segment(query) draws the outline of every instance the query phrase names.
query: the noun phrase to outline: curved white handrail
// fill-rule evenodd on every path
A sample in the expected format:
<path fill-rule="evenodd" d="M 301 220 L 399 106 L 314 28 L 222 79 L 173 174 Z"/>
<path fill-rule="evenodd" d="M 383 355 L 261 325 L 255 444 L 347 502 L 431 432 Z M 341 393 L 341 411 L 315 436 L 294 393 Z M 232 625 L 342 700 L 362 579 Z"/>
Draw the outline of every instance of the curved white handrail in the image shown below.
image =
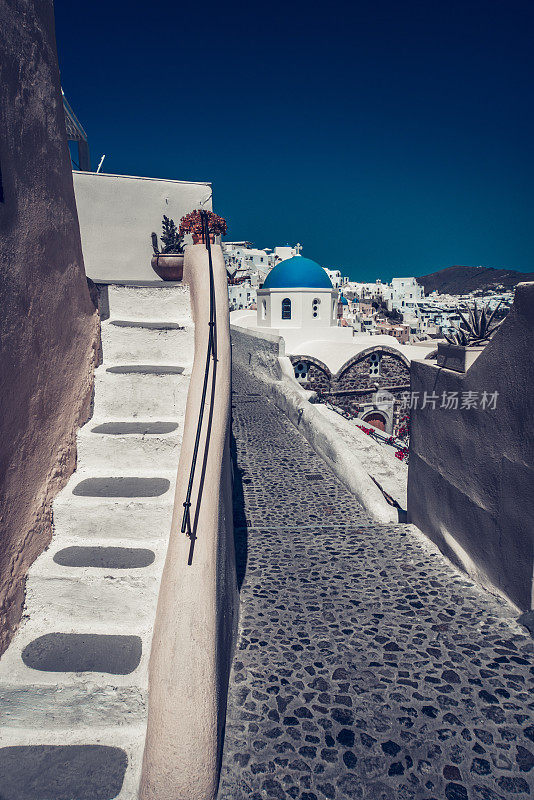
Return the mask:
<path fill-rule="evenodd" d="M 149 668 L 149 711 L 140 792 L 140 800 L 214 800 L 216 796 L 228 680 L 236 628 L 238 601 L 233 534 L 230 449 L 229 445 L 230 419 L 231 358 L 226 270 L 220 245 L 212 246 L 217 336 L 217 378 L 213 389 L 209 380 L 191 500 L 191 522 L 194 536 L 188 537 L 180 531 L 195 442 L 205 373 L 210 314 L 210 290 L 208 256 L 205 245 L 199 244 L 186 248 L 184 278 L 190 285 L 195 334 L 195 355 L 188 395 L 183 438 L 179 462 L 172 527 L 160 589 Z"/>

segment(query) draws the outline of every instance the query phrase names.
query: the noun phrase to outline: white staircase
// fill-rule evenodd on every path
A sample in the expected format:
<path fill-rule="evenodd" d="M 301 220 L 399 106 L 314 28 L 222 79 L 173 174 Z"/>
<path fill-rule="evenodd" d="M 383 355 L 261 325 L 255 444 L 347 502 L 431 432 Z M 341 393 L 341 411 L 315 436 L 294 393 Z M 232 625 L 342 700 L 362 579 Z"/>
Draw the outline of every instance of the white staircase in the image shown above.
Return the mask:
<path fill-rule="evenodd" d="M 35 561 L 28 575 L 25 610 L 20 628 L 0 662 L 0 796 L 15 800 L 70 798 L 74 800 L 134 800 L 137 796 L 146 723 L 147 666 L 160 578 L 168 538 L 187 393 L 193 357 L 193 328 L 187 287 L 175 286 L 108 286 L 109 318 L 102 322 L 103 363 L 95 373 L 94 417 L 78 432 L 78 468 L 53 504 L 54 534 L 50 547 Z"/>

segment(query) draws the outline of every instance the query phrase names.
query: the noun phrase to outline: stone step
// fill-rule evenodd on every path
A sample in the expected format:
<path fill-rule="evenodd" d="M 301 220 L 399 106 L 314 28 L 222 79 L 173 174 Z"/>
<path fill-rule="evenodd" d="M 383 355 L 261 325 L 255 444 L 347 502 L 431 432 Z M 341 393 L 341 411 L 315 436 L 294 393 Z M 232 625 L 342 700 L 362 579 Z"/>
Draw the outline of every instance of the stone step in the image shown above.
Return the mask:
<path fill-rule="evenodd" d="M 113 570 L 118 570 L 119 577 L 126 570 L 136 574 L 138 570 L 145 570 L 153 565 L 155 570 L 163 565 L 154 563 L 164 558 L 166 547 L 165 539 L 145 539 L 133 542 L 129 539 L 114 538 L 83 541 L 76 537 L 72 538 L 56 534 L 46 551 L 42 555 L 31 567 L 32 573 L 39 571 L 60 575 L 65 574 L 66 569 L 76 569 L 80 572 L 85 570 L 90 574 L 104 570 L 108 573 Z"/>
<path fill-rule="evenodd" d="M 48 626 L 44 621 L 44 614 L 36 610 L 33 597 L 25 607 L 23 621 L 9 647 L 0 660 L 0 688 L 5 684 L 32 684 L 47 685 L 56 683 L 69 684 L 82 682 L 102 683 L 125 686 L 136 685 L 144 686 L 147 678 L 147 668 L 153 630 L 153 619 L 149 619 L 148 611 L 136 617 L 127 614 L 121 619 L 108 619 L 96 608 L 94 616 L 89 619 L 82 619 L 80 615 L 62 613 Z M 104 603 L 111 597 L 110 592 L 104 594 Z M 80 594 L 83 600 L 84 590 Z"/>
<path fill-rule="evenodd" d="M 95 413 L 102 418 L 119 419 L 132 418 L 144 420 L 153 419 L 180 418 L 184 416 L 190 375 L 182 365 L 156 364 L 104 364 L 95 371 L 95 388 L 94 401 Z"/>
<path fill-rule="evenodd" d="M 107 301 L 109 305 L 109 318 L 133 320 L 180 322 L 191 318 L 189 290 L 186 285 L 179 285 L 167 286 L 163 284 L 148 287 L 144 286 L 125 286 L 110 284 L 107 288 Z"/>
<path fill-rule="evenodd" d="M 152 501 L 155 505 L 172 501 L 177 466 L 172 469 L 149 469 L 129 464 L 128 468 L 118 468 L 110 463 L 98 469 L 94 468 L 90 469 L 81 468 L 75 471 L 64 488 L 55 499 L 53 508 L 72 501 L 77 502 L 77 498 L 84 498 L 90 503 L 96 501 L 98 505 L 107 501 L 123 503 L 136 499 Z"/>
<path fill-rule="evenodd" d="M 43 686 L 37 683 L 25 684 L 2 682 L 0 689 L 0 713 L 3 728 L 45 727 L 51 729 L 75 729 L 96 727 L 101 728 L 123 725 L 142 725 L 146 717 L 146 691 L 137 686 L 118 686 L 111 684 L 96 684 L 90 673 L 86 673 L 86 681 L 66 685 L 60 682 Z"/>
<path fill-rule="evenodd" d="M 155 322 L 111 319 L 103 322 L 101 328 L 102 342 L 104 362 L 129 363 L 178 363 L 188 366 L 192 365 L 194 348 L 194 331 L 189 319 L 182 320 L 187 326 L 174 322 Z"/>
<path fill-rule="evenodd" d="M 120 540 L 128 539 L 134 545 L 147 539 L 168 538 L 172 518 L 174 486 L 165 497 L 163 503 L 161 498 L 106 499 L 75 496 L 66 502 L 56 499 L 53 508 L 54 535 L 63 535 L 69 537 L 95 541 L 103 539 Z"/>
<path fill-rule="evenodd" d="M 177 467 L 183 428 L 183 416 L 174 420 L 150 420 L 145 422 L 134 419 L 115 421 L 91 419 L 77 434 L 77 461 L 86 470 L 93 468 L 101 469 L 111 464 L 116 469 L 126 468 L 134 464 L 142 465 L 144 469 L 158 469 L 171 470 Z"/>
<path fill-rule="evenodd" d="M 79 800 L 137 800 L 145 730 L 143 724 L 89 729 L 73 727 L 66 729 L 32 725 L 16 729 L 9 727 L 0 732 L 0 774 L 2 778 L 2 795 L 10 800 L 35 800 L 63 798 L 75 798 Z"/>
<path fill-rule="evenodd" d="M 110 471 L 105 468 L 88 471 L 80 469 L 73 474 L 67 484 L 53 502 L 53 513 L 54 535 L 78 539 L 87 539 L 88 543 L 100 539 L 140 541 L 165 539 L 168 537 L 172 515 L 175 485 L 177 468 L 171 471 L 160 470 L 153 472 L 145 470 L 141 475 L 148 479 L 162 479 L 168 481 L 168 488 L 163 494 L 154 496 L 92 496 L 79 494 L 81 484 L 88 480 L 98 478 L 103 479 L 111 477 L 138 478 L 139 474 L 130 470 Z"/>
<path fill-rule="evenodd" d="M 100 623 L 110 625 L 138 623 L 142 626 L 149 625 L 155 613 L 160 567 L 158 571 L 146 569 L 132 571 L 124 570 L 98 570 L 98 574 L 87 574 L 89 570 L 63 567 L 56 565 L 58 569 L 45 574 L 40 570 L 28 576 L 26 587 L 26 612 L 35 623 L 49 630 L 66 625 L 86 627 Z M 63 574 L 58 573 L 63 568 Z"/>

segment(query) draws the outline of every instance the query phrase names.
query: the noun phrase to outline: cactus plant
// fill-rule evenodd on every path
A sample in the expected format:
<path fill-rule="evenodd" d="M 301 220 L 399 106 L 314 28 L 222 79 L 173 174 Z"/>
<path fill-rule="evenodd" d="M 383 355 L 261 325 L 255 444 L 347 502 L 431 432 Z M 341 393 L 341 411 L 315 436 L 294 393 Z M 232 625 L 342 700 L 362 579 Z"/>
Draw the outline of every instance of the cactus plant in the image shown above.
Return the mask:
<path fill-rule="evenodd" d="M 162 248 L 159 249 L 157 233 L 152 232 L 151 236 L 153 249 L 155 255 L 181 255 L 183 252 L 183 238 L 180 234 L 173 219 L 169 219 L 165 214 L 162 221 L 162 232 L 161 236 Z"/>
<path fill-rule="evenodd" d="M 501 300 L 492 312 L 488 315 L 488 306 L 481 309 L 477 308 L 476 301 L 474 303 L 474 309 L 469 308 L 469 319 L 460 311 L 458 311 L 462 321 L 458 330 L 451 334 L 446 334 L 445 337 L 448 342 L 452 344 L 464 346 L 473 346 L 480 345 L 488 341 L 498 328 L 502 321 L 492 324 L 495 314 L 501 303 Z"/>

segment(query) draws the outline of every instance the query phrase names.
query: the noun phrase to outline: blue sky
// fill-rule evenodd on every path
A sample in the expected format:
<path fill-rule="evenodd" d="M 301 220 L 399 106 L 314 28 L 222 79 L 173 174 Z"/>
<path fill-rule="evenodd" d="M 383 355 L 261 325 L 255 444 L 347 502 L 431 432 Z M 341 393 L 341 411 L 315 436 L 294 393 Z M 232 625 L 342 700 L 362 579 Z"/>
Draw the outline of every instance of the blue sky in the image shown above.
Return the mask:
<path fill-rule="evenodd" d="M 93 168 L 105 152 L 105 172 L 214 182 L 214 208 L 228 219 L 229 240 L 248 239 L 260 246 L 302 242 L 303 254 L 362 281 L 404 274 L 422 275 L 454 264 L 495 266 L 526 271 L 534 270 L 534 136 L 533 79 L 534 3 L 511 0 L 438 0 L 324 4 L 297 2 L 246 3 L 106 2 L 95 0 L 88 5 L 55 0 L 56 28 L 63 89 L 89 136 Z"/>

